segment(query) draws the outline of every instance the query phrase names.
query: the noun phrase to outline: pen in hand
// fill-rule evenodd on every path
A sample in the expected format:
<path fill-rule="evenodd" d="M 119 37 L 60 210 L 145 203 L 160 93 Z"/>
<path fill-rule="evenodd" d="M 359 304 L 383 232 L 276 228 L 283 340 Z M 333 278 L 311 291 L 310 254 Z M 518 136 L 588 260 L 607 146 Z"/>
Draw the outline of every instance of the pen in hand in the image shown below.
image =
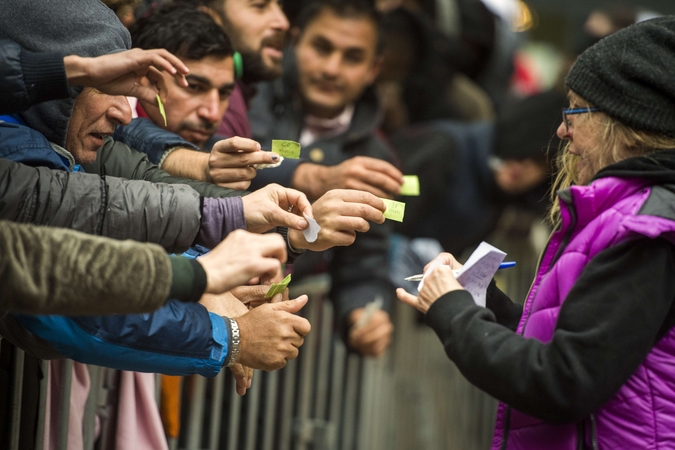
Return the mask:
<path fill-rule="evenodd" d="M 499 269 L 498 267 L 499 270 L 513 267 L 516 265 L 516 261 L 507 261 L 509 262 L 504 262 L 500 264 Z M 420 281 L 422 280 L 424 275 L 422 274 L 417 274 L 419 275 L 415 275 L 408 277 L 404 278 L 405 281 Z M 457 277 L 459 273 L 459 270 L 454 270 L 453 273 L 454 276 Z"/>

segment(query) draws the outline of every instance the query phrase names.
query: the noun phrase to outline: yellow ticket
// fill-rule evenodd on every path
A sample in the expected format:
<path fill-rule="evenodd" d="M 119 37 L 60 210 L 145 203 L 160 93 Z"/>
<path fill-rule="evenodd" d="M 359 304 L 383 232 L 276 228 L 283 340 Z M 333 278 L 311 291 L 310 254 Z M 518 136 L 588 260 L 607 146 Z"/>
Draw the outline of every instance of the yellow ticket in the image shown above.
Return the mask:
<path fill-rule="evenodd" d="M 158 93 L 156 96 L 160 113 L 163 118 L 165 128 L 167 125 L 167 120 L 164 105 Z"/>
<path fill-rule="evenodd" d="M 272 146 L 271 151 L 285 158 L 294 159 L 299 159 L 300 155 L 301 147 L 299 143 L 294 141 L 288 140 L 272 140 Z"/>
<path fill-rule="evenodd" d="M 381 198 L 386 205 L 386 209 L 384 213 L 384 217 L 388 219 L 397 221 L 402 222 L 404 217 L 405 207 L 405 203 L 400 202 L 388 199 Z"/>
<path fill-rule="evenodd" d="M 407 175 L 403 177 L 404 181 L 403 185 L 401 186 L 400 195 L 407 196 L 420 196 L 420 186 L 418 176 L 414 175 Z"/>

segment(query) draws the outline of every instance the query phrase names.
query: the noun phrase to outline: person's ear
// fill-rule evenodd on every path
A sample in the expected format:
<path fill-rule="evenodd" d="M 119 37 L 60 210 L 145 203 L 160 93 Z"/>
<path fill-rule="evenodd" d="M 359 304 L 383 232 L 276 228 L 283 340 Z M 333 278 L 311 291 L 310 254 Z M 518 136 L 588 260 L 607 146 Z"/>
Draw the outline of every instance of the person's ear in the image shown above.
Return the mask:
<path fill-rule="evenodd" d="M 223 25 L 222 19 L 221 17 L 216 11 L 209 7 L 204 5 L 198 6 L 198 10 L 203 12 L 209 14 L 218 25 L 222 27 Z"/>

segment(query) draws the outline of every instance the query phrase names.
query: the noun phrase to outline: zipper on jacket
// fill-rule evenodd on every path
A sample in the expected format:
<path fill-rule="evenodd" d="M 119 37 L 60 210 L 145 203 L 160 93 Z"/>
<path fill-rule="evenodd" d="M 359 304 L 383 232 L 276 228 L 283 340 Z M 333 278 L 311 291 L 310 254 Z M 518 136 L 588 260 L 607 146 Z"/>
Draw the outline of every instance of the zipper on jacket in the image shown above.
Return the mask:
<path fill-rule="evenodd" d="M 591 438 L 592 446 L 593 450 L 599 450 L 598 442 L 597 437 L 597 428 L 595 416 L 592 414 L 590 415 L 591 429 Z"/>
<path fill-rule="evenodd" d="M 511 407 L 507 405 L 506 405 L 505 409 L 504 418 L 504 429 L 503 433 L 502 440 L 501 450 L 505 450 L 507 449 L 507 445 L 508 433 L 510 426 L 510 417 Z"/>

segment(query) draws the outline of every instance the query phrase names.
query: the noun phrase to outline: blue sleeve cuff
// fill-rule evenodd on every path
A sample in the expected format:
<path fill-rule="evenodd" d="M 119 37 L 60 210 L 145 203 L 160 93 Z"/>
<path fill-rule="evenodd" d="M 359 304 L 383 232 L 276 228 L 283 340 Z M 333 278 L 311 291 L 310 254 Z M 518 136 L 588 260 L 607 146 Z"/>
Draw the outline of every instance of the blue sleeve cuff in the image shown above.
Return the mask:
<path fill-rule="evenodd" d="M 227 359 L 229 350 L 228 346 L 229 342 L 228 327 L 225 323 L 223 318 L 217 314 L 209 312 L 212 328 L 212 336 L 215 343 L 212 348 L 211 355 L 211 360 L 218 361 L 221 367 Z"/>
<path fill-rule="evenodd" d="M 80 317 L 15 315 L 17 321 L 31 333 L 49 342 L 58 353 L 82 363 L 93 364 L 123 370 L 180 375 L 198 374 L 209 377 L 217 376 L 228 356 L 228 334 L 227 327 L 222 317 L 209 313 L 200 305 L 192 304 L 188 309 L 200 309 L 204 313 L 178 315 L 172 323 L 163 318 L 161 313 L 120 316 L 84 316 Z M 171 301 L 180 310 L 186 308 L 177 302 Z"/>

